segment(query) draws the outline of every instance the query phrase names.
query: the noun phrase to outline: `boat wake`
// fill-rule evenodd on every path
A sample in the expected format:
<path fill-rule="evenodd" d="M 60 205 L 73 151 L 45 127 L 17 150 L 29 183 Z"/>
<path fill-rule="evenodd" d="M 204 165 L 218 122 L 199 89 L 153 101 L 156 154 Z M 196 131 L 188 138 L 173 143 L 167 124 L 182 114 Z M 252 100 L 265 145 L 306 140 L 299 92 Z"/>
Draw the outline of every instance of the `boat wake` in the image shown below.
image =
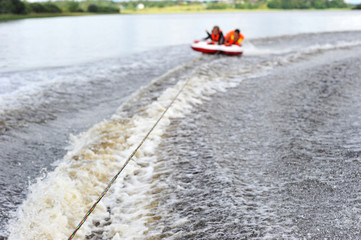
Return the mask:
<path fill-rule="evenodd" d="M 109 191 L 77 234 L 75 239 L 119 239 L 160 238 L 164 226 L 153 224 L 162 219 L 164 214 L 171 214 L 171 210 L 167 213 L 155 211 L 159 204 L 158 195 L 168 188 L 164 164 L 167 159 L 162 159 L 155 153 L 160 144 L 168 142 L 165 133 L 176 119 L 186 118 L 191 114 L 196 114 L 199 105 L 208 100 L 216 93 L 238 86 L 244 80 L 267 75 L 280 66 L 286 66 L 295 62 L 310 59 L 325 51 L 333 51 L 339 49 L 360 46 L 361 42 L 347 39 L 323 44 L 316 44 L 303 48 L 299 48 L 299 42 L 293 46 L 294 35 L 283 38 L 258 39 L 244 44 L 245 51 L 243 58 L 202 55 L 183 65 L 177 67 L 138 90 L 114 114 L 110 119 L 102 121 L 78 136 L 71 136 L 71 143 L 64 158 L 57 163 L 57 167 L 44 178 L 31 185 L 27 197 L 8 226 L 10 234 L 9 239 L 67 239 L 112 178 L 124 164 L 126 160 L 151 128 L 182 87 L 187 83 L 179 96 Z M 182 216 L 176 216 L 170 226 L 175 227 L 187 223 L 188 219 Z M 327 39 L 328 34 L 319 34 L 318 39 Z M 269 47 L 270 42 L 277 42 L 273 48 Z M 282 49 L 282 44 L 290 47 Z"/>

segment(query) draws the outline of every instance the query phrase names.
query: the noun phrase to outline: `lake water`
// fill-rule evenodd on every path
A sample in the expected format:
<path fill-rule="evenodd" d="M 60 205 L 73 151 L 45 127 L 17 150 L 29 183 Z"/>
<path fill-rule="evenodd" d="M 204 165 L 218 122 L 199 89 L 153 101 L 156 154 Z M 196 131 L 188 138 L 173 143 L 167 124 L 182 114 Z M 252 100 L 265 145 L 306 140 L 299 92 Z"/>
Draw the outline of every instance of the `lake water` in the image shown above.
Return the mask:
<path fill-rule="evenodd" d="M 289 11 L 281 12 L 260 12 L 196 14 L 136 15 L 120 15 L 52 18 L 48 19 L 30 19 L 8 22 L 0 24 L 0 72 L 59 66 L 66 66 L 122 56 L 128 56 L 132 54 L 173 45 L 187 44 L 204 36 L 206 28 L 210 31 L 213 25 L 220 25 L 224 33 L 238 27 L 247 38 L 254 38 L 314 32 L 360 30 L 360 13 L 356 11 Z"/>
<path fill-rule="evenodd" d="M 266 239 L 318 239 L 322 238 L 359 239 L 360 217 L 359 183 L 361 130 L 360 60 L 361 40 L 361 13 L 357 11 L 274 11 L 264 12 L 146 15 L 112 15 L 20 20 L 0 23 L 0 198 L 0 239 L 66 239 L 97 197 L 184 82 L 190 81 L 179 98 L 153 134 L 79 232 L 76 239 L 234 239 L 243 238 Z M 226 32 L 237 27 L 246 37 L 244 44 L 245 53 L 241 58 L 199 54 L 190 50 L 189 43 L 205 36 L 205 30 L 217 24 Z"/>

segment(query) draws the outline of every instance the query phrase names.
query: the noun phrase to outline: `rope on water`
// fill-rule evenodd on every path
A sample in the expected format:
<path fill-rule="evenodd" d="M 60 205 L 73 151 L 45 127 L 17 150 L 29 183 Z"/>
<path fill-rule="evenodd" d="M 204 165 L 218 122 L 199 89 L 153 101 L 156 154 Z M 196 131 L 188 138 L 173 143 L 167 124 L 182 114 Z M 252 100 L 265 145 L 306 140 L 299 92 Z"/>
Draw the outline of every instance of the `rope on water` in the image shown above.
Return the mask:
<path fill-rule="evenodd" d="M 72 240 L 76 234 L 77 232 L 85 222 L 90 214 L 91 214 L 97 205 L 100 201 L 105 195 L 116 180 L 120 174 L 139 149 L 143 144 L 148 137 L 158 124 L 168 110 L 173 104 L 190 80 L 188 79 L 181 88 L 171 102 L 166 108 L 156 122 L 148 132 L 137 147 L 131 154 L 127 159 L 125 163 L 118 172 L 112 179 L 96 201 L 92 206 L 87 212 L 81 221 L 73 232 L 68 239 L 68 240 Z"/>

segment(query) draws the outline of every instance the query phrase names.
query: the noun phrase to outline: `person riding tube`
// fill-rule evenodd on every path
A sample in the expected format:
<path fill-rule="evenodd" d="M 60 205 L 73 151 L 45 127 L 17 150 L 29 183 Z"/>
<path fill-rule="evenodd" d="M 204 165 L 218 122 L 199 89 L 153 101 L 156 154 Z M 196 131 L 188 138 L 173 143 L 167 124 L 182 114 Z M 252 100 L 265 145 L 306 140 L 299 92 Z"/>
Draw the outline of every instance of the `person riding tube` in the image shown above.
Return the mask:
<path fill-rule="evenodd" d="M 203 40 L 205 40 L 212 39 L 210 40 L 214 43 L 216 42 L 220 45 L 224 43 L 224 37 L 222 32 L 218 26 L 214 26 L 212 30 L 211 35 L 207 30 L 206 32 L 208 36 Z"/>
<path fill-rule="evenodd" d="M 233 44 L 235 44 L 239 46 L 241 46 L 241 42 L 243 41 L 245 37 L 241 34 L 239 29 L 234 29 L 236 30 L 231 31 L 226 35 L 225 40 L 225 45 L 229 46 Z"/>

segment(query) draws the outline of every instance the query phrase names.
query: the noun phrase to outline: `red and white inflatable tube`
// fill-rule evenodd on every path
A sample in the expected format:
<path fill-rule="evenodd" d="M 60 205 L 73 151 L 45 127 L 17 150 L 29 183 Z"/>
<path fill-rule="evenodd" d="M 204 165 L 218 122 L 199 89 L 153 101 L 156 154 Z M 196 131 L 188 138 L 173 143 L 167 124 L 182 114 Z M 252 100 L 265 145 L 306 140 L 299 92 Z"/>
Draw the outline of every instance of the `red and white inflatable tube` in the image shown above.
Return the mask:
<path fill-rule="evenodd" d="M 191 46 L 192 49 L 196 51 L 198 51 L 204 53 L 215 53 L 219 52 L 219 45 L 213 44 L 212 42 L 200 41 L 194 41 L 194 42 Z"/>
<path fill-rule="evenodd" d="M 243 54 L 243 50 L 242 46 L 234 45 L 227 45 L 229 46 L 224 45 L 220 45 L 219 48 L 220 48 L 220 52 L 224 53 L 222 54 L 233 55 L 239 55 Z"/>
<path fill-rule="evenodd" d="M 217 52 L 229 55 L 240 55 L 243 53 L 243 49 L 241 46 L 235 45 L 230 45 L 230 46 L 214 44 L 213 42 L 199 41 L 195 41 L 191 46 L 192 49 L 203 53 L 217 53 Z"/>

